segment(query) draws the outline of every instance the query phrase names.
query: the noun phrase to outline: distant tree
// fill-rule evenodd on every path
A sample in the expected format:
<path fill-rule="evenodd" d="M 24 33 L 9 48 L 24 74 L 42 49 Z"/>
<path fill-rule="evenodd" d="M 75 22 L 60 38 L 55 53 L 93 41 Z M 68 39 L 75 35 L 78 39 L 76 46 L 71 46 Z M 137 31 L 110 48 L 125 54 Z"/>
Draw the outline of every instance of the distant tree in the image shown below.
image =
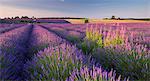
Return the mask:
<path fill-rule="evenodd" d="M 19 19 L 19 16 L 16 16 L 15 19 Z"/>
<path fill-rule="evenodd" d="M 85 19 L 85 23 L 89 23 L 89 20 L 87 19 Z"/>
<path fill-rule="evenodd" d="M 119 18 L 118 16 L 118 20 L 121 20 L 120 16 Z"/>
<path fill-rule="evenodd" d="M 103 20 L 108 20 L 110 18 L 103 18 Z"/>
<path fill-rule="evenodd" d="M 33 15 L 32 18 L 32 19 L 36 19 Z"/>
<path fill-rule="evenodd" d="M 112 19 L 116 19 L 114 15 L 110 18 Z"/>
<path fill-rule="evenodd" d="M 6 18 L 9 19 L 10 19 L 10 17 Z"/>
<path fill-rule="evenodd" d="M 27 16 L 22 16 L 22 19 L 29 19 L 29 17 Z"/>

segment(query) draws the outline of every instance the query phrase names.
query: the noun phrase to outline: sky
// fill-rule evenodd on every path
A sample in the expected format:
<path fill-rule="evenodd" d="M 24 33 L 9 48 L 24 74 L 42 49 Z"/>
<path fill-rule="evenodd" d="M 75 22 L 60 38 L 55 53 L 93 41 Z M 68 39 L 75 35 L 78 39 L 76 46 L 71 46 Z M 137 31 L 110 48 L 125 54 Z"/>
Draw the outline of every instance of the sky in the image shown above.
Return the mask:
<path fill-rule="evenodd" d="M 31 16 L 40 17 L 78 17 L 95 18 L 101 18 L 110 17 L 113 15 L 117 16 L 115 17 L 128 18 L 150 18 L 150 0 L 0 0 L 0 18 L 16 16 L 26 16 L 33 17 Z"/>

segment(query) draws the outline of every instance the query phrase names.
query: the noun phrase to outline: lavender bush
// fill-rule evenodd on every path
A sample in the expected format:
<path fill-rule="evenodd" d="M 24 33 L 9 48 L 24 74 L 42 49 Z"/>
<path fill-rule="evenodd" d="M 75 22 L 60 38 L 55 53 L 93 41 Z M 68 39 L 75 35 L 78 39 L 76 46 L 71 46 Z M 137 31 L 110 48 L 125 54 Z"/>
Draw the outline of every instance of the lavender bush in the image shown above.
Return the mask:
<path fill-rule="evenodd" d="M 103 67 L 110 70 L 112 68 L 116 70 L 119 74 L 123 75 L 123 77 L 129 77 L 134 80 L 146 80 L 150 79 L 149 77 L 150 73 L 149 75 L 150 67 L 149 69 L 150 63 L 149 57 L 147 57 L 150 53 L 150 52 L 147 47 L 135 42 L 135 39 L 141 41 L 141 39 L 137 37 L 133 36 L 132 32 L 130 32 L 128 33 L 125 29 L 119 30 L 118 29 L 114 30 L 109 30 L 107 33 L 103 28 L 99 28 L 99 30 L 91 27 L 90 29 L 87 29 L 85 41 L 86 42 L 82 43 L 82 49 L 83 51 L 89 53 L 87 54 L 92 54 Z"/>
<path fill-rule="evenodd" d="M 121 77 L 117 77 L 113 70 L 109 74 L 108 72 L 101 69 L 99 64 L 98 63 L 97 65 L 94 60 L 90 60 L 90 62 L 86 63 L 87 62 L 87 58 L 75 47 L 74 46 L 70 46 L 70 44 L 68 44 L 64 43 L 56 47 L 49 47 L 45 49 L 43 50 L 45 51 L 38 51 L 40 52 L 36 55 L 35 56 L 33 60 L 28 62 L 26 65 L 27 70 L 28 74 L 30 74 L 31 77 L 29 78 L 28 76 L 28 79 L 33 80 L 53 80 L 53 81 L 57 80 L 62 81 L 60 80 L 73 81 L 82 81 L 86 80 L 101 81 L 109 80 L 110 81 L 118 81 L 122 80 Z M 96 64 L 97 66 L 93 66 Z M 127 80 L 126 78 L 125 81 Z"/>
<path fill-rule="evenodd" d="M 81 67 L 82 63 L 80 60 L 82 60 L 82 57 L 80 57 L 80 52 L 76 50 L 76 48 L 66 44 L 61 44 L 60 46 L 52 47 L 50 47 L 43 50 L 45 51 L 40 51 L 34 58 L 32 61 L 27 64 L 27 69 L 30 74 L 31 72 L 31 78 L 29 79 L 34 80 L 58 80 L 62 81 L 60 80 L 65 80 L 70 74 L 73 70 L 74 69 L 79 69 Z"/>
<path fill-rule="evenodd" d="M 117 79 L 116 77 L 116 75 L 115 71 L 111 71 L 109 72 L 102 70 L 102 68 L 92 66 L 94 67 L 91 69 L 87 68 L 89 67 L 84 66 L 82 67 L 78 70 L 77 69 L 73 71 L 71 75 L 70 76 L 66 81 L 122 81 L 121 78 L 121 77 L 120 75 Z M 124 81 L 128 81 L 130 80 L 125 78 Z"/>

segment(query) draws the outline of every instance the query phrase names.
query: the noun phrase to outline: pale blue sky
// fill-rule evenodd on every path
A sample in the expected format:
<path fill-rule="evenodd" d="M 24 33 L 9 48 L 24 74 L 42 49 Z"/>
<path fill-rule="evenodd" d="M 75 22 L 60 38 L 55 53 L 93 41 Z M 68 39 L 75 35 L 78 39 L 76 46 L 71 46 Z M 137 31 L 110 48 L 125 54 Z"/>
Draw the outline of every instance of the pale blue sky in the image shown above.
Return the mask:
<path fill-rule="evenodd" d="M 124 17 L 141 18 L 146 18 L 150 17 L 150 0 L 0 0 L 0 17 L 8 17 L 19 15 L 19 16 L 26 15 L 32 17 L 32 16 L 41 17 L 55 17 L 59 16 L 59 17 L 63 16 L 70 17 L 82 17 L 97 18 L 110 17 L 113 15 L 120 17 Z"/>

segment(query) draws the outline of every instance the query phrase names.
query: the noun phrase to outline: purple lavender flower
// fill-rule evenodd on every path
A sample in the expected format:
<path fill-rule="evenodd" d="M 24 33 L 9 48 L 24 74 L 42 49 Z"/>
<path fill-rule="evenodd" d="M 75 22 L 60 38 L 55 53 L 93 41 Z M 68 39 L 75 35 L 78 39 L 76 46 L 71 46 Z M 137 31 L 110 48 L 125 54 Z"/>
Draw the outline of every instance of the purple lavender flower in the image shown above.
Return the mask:
<path fill-rule="evenodd" d="M 79 80 L 84 81 L 82 80 L 91 81 L 121 81 L 120 77 L 121 79 L 121 76 L 118 77 L 118 79 L 114 73 L 111 72 L 113 71 L 109 72 L 103 71 L 102 68 L 92 66 L 94 67 L 91 69 L 87 68 L 89 67 L 83 66 L 84 67 L 80 68 L 80 70 L 75 69 L 72 73 L 71 76 L 65 81 L 81 81 Z"/>

